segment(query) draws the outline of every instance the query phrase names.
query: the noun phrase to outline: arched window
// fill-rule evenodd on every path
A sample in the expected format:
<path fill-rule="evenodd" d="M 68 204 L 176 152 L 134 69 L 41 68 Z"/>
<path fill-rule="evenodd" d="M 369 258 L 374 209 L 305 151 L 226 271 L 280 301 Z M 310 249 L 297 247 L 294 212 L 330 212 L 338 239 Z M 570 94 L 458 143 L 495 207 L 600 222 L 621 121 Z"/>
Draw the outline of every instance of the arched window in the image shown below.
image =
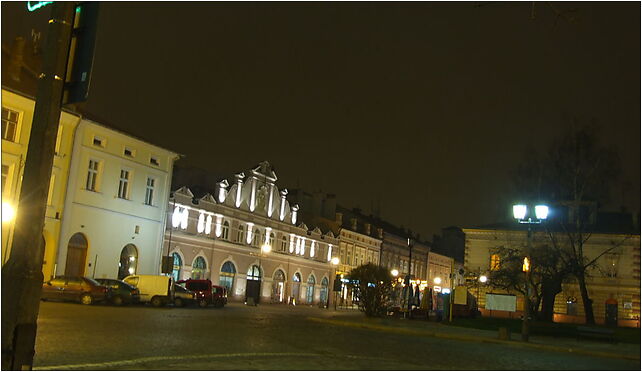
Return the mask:
<path fill-rule="evenodd" d="M 282 270 L 277 270 L 274 275 L 273 279 L 272 300 L 280 303 L 284 301 L 285 275 Z"/>
<path fill-rule="evenodd" d="M 495 254 L 492 254 L 490 258 L 490 270 L 494 270 L 492 271 L 499 270 L 500 268 L 500 259 L 499 255 Z"/>
<path fill-rule="evenodd" d="M 207 266 L 206 268 L 206 263 L 204 258 L 200 256 L 198 256 L 195 260 L 193 264 L 192 273 L 192 279 L 204 279 L 205 277 Z"/>
<path fill-rule="evenodd" d="M 245 230 L 244 225 L 240 224 L 239 225 L 237 236 L 237 242 L 242 244 L 243 242 L 244 244 Z"/>
<path fill-rule="evenodd" d="M 175 282 L 181 279 L 182 260 L 179 254 L 175 252 L 175 253 L 172 254 L 173 258 L 173 270 L 171 275 Z"/>
<path fill-rule="evenodd" d="M 274 233 L 270 233 L 269 240 L 269 244 L 271 248 L 272 246 L 273 248 L 275 239 L 275 235 Z"/>
<path fill-rule="evenodd" d="M 252 246 L 257 247 L 259 246 L 260 238 L 260 233 L 259 229 L 255 229 L 253 233 L 252 242 Z"/>
<path fill-rule="evenodd" d="M 222 226 L 222 230 L 221 237 L 223 240 L 228 240 L 229 234 L 229 223 L 228 221 L 224 221 Z"/>
<path fill-rule="evenodd" d="M 301 277 L 299 273 L 295 273 L 293 277 L 293 281 L 296 282 L 301 282 Z"/>
<path fill-rule="evenodd" d="M 287 240 L 286 236 L 283 236 L 281 240 L 280 250 L 281 252 L 285 252 L 287 248 Z"/>
<path fill-rule="evenodd" d="M 261 273 L 260 269 L 257 265 L 253 265 L 248 269 L 247 276 L 247 280 L 261 280 Z"/>
<path fill-rule="evenodd" d="M 134 244 L 128 244 L 122 249 L 121 253 L 118 268 L 118 279 L 122 279 L 129 275 L 134 275 L 136 272 L 138 257 L 138 253 Z"/>
<path fill-rule="evenodd" d="M 235 267 L 233 263 L 228 261 L 223 264 L 221 270 L 219 280 L 219 284 L 227 289 L 227 293 L 230 294 L 233 286 L 234 276 L 235 278 L 236 271 Z"/>
<path fill-rule="evenodd" d="M 321 282 L 320 299 L 321 303 L 322 303 L 326 304 L 328 299 L 328 279 L 325 277 L 324 277 Z"/>
<path fill-rule="evenodd" d="M 313 303 L 314 297 L 314 288 L 316 280 L 315 279 L 313 275 L 310 275 L 308 279 L 307 286 L 306 296 L 306 300 L 309 304 Z"/>

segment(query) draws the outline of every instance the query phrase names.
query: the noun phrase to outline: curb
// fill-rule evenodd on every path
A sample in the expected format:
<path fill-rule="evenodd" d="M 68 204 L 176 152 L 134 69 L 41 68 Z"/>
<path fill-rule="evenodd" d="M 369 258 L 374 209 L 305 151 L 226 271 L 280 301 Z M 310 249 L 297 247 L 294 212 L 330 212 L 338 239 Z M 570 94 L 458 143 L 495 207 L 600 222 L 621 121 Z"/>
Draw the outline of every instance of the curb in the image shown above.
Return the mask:
<path fill-rule="evenodd" d="M 366 329 L 377 331 L 401 334 L 421 336 L 425 336 L 471 342 L 478 342 L 499 344 L 559 352 L 565 352 L 597 357 L 615 358 L 619 359 L 640 360 L 640 356 L 596 351 L 590 351 L 582 349 L 562 347 L 549 345 L 515 342 L 517 341 L 508 341 L 491 338 L 472 336 L 451 334 L 445 333 L 394 327 L 335 320 L 324 319 L 313 317 L 309 317 L 306 319 L 316 322 L 348 327 Z"/>

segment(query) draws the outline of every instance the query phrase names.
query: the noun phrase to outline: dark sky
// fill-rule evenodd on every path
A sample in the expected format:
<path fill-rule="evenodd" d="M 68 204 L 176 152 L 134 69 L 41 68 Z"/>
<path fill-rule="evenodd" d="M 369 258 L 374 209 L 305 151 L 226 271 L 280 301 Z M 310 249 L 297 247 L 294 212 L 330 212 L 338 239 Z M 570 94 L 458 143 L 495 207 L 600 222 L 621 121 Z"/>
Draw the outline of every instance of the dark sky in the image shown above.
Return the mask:
<path fill-rule="evenodd" d="M 471 226 L 498 221 L 508 211 L 509 172 L 520 161 L 527 146 L 547 147 L 574 117 L 583 122 L 594 120 L 603 126 L 603 143 L 618 146 L 628 186 L 617 185 L 612 207 L 640 210 L 640 3 L 553 3 L 555 10 L 544 3 L 537 3 L 535 20 L 530 19 L 532 3 L 415 3 L 393 4 L 382 3 L 330 4 L 302 3 L 261 4 L 239 3 L 118 3 L 102 4 L 91 95 L 84 109 L 133 133 L 186 155 L 181 163 L 225 174 L 245 170 L 263 160 L 269 160 L 277 170 L 280 185 L 336 193 L 341 204 L 370 212 L 379 199 L 382 217 L 428 236 L 449 225 Z M 3 45 L 13 24 L 27 22 L 9 18 L 10 6 L 3 2 Z M 556 10 L 576 19 L 572 22 L 558 17 Z"/>

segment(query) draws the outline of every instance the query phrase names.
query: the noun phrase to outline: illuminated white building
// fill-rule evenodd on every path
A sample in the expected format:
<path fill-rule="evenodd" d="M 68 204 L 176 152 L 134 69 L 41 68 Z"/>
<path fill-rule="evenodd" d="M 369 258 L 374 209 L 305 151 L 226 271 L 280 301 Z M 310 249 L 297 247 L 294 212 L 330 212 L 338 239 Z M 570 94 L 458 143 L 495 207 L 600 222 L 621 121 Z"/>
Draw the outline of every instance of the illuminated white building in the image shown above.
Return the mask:
<path fill-rule="evenodd" d="M 168 196 L 174 162 L 179 156 L 175 153 L 87 119 L 82 119 L 76 128 L 56 262 L 55 271 L 57 275 L 82 275 L 99 278 L 121 278 L 130 274 L 160 274 L 160 260 Z"/>
<path fill-rule="evenodd" d="M 298 205 L 290 205 L 287 199 L 288 190 L 277 188 L 277 176 L 269 163 L 265 161 L 246 173 L 236 174 L 231 183 L 226 180 L 219 182 L 210 192 L 195 196 L 187 186 L 175 191 L 169 203 L 164 250 L 163 254 L 171 257 L 174 263 L 172 275 L 177 280 L 191 278 L 211 279 L 213 283 L 227 287 L 230 298 L 243 301 L 252 298 L 261 302 L 307 304 L 327 302 L 332 280 L 333 268 L 330 262 L 339 241 L 331 232 L 324 233 L 318 228 L 311 229 L 298 219 Z"/>

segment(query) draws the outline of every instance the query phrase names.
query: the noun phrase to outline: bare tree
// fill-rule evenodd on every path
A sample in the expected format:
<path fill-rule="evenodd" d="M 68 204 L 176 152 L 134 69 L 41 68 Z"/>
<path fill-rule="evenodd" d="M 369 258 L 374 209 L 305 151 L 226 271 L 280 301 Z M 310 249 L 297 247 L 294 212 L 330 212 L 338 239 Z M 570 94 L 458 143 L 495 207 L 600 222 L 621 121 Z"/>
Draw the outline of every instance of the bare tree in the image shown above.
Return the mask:
<path fill-rule="evenodd" d="M 587 324 L 595 324 L 591 297 L 589 297 L 586 280 L 590 270 L 601 257 L 615 249 L 617 245 L 606 247 L 589 260 L 585 247 L 595 228 L 597 210 L 608 200 L 610 192 L 620 173 L 618 153 L 613 147 L 602 146 L 599 142 L 599 135 L 596 125 L 587 125 L 579 126 L 573 123 L 559 140 L 554 142 L 545 156 L 534 150 L 529 151 L 525 159 L 512 174 L 516 188 L 521 195 L 535 200 L 545 200 L 565 210 L 565 214 L 547 222 L 547 229 L 551 246 L 556 250 L 559 258 L 577 281 L 580 289 Z M 550 284 L 556 287 L 559 281 Z"/>

